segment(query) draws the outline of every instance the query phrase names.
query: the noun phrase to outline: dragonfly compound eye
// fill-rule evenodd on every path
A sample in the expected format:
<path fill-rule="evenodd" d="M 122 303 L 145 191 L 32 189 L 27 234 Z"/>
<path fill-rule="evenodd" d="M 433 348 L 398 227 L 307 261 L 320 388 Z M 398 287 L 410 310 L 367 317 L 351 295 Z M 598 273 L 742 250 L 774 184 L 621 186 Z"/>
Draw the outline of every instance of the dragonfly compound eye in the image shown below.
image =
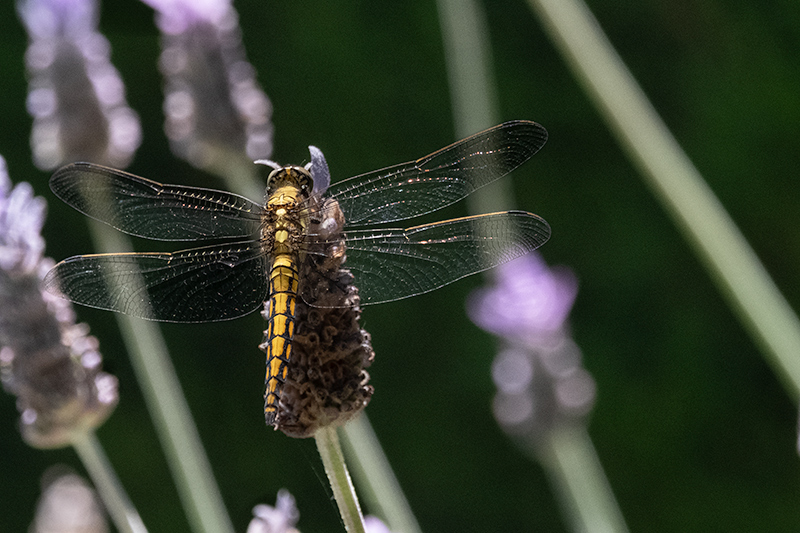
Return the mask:
<path fill-rule="evenodd" d="M 310 194 L 313 189 L 313 180 L 309 172 L 302 167 L 292 166 L 286 166 L 274 170 L 269 176 L 267 180 L 267 195 L 271 194 L 283 187 L 288 187 L 301 190 L 306 195 Z"/>

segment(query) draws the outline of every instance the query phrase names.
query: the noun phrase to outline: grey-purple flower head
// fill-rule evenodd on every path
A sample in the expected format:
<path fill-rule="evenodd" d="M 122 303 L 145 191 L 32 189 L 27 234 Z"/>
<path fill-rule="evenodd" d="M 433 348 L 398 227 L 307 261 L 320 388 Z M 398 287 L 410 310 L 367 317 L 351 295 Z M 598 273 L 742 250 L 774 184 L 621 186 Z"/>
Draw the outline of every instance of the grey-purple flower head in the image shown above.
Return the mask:
<path fill-rule="evenodd" d="M 43 448 L 59 447 L 69 444 L 74 436 L 97 427 L 110 415 L 118 400 L 116 378 L 102 371 L 98 340 L 89 334 L 86 324 L 77 324 L 70 303 L 44 290 L 41 281 L 54 262 L 43 256 L 44 242 L 40 232 L 44 222 L 45 200 L 34 196 L 31 186 L 24 182 L 12 188 L 5 166 L 5 162 L 0 156 L 0 376 L 4 388 L 17 397 L 17 406 L 21 415 L 21 427 L 24 438 L 31 445 Z"/>
<path fill-rule="evenodd" d="M 162 34 L 162 51 L 160 67 L 165 80 L 165 129 L 174 153 L 194 165 L 224 175 L 233 167 L 246 161 L 269 158 L 272 152 L 271 103 L 259 85 L 252 65 L 247 61 L 238 24 L 238 16 L 230 0 L 143 0 L 157 11 L 157 22 Z"/>
<path fill-rule="evenodd" d="M 7 172 L 5 160 L 0 155 L 0 269 L 9 272 L 14 272 L 27 274 L 35 271 L 39 265 L 44 248 L 44 241 L 40 234 L 44 221 L 46 205 L 43 199 L 34 196 L 32 187 L 27 183 L 22 183 L 13 188 Z"/>
<path fill-rule="evenodd" d="M 22 0 L 19 5 L 19 14 L 28 31 L 30 42 L 25 58 L 29 77 L 28 111 L 34 118 L 31 141 L 35 164 L 41 169 L 53 169 L 66 163 L 80 160 L 120 167 L 127 166 L 141 141 L 141 131 L 137 114 L 127 106 L 123 82 L 110 61 L 110 45 L 97 29 L 97 0 Z"/>

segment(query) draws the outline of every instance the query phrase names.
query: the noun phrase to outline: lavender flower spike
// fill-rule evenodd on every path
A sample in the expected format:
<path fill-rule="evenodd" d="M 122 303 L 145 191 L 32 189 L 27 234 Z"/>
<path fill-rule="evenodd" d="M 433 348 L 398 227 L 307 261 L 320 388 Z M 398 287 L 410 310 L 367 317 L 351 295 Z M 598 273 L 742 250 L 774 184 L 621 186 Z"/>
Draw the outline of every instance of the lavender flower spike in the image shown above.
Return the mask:
<path fill-rule="evenodd" d="M 261 503 L 253 508 L 254 517 L 248 526 L 247 533 L 298 533 L 294 527 L 299 519 L 299 514 L 294 497 L 286 489 L 281 489 L 278 493 L 275 508 Z"/>
<path fill-rule="evenodd" d="M 109 529 L 102 505 L 93 489 L 81 477 L 62 466 L 57 466 L 49 468 L 42 477 L 42 494 L 38 503 L 34 522 L 30 526 L 29 531 L 37 533 L 46 532 L 54 532 L 108 533 Z"/>
<path fill-rule="evenodd" d="M 569 269 L 550 269 L 537 254 L 530 254 L 499 267 L 496 284 L 492 287 L 478 290 L 469 298 L 468 311 L 471 319 L 482 328 L 499 336 L 505 344 L 493 363 L 492 372 L 498 391 L 494 400 L 495 418 L 508 433 L 535 439 L 558 424 L 582 419 L 592 407 L 595 395 L 595 384 L 588 372 L 582 367 L 580 350 L 569 336 L 567 318 L 577 293 L 577 281 Z"/>
<path fill-rule="evenodd" d="M 247 62 L 238 24 L 238 16 L 230 0 L 142 0 L 158 12 L 157 22 L 162 34 L 162 51 L 160 67 L 165 79 L 165 97 L 166 131 L 174 153 L 200 168 L 207 168 L 225 176 L 227 165 L 243 160 L 269 159 L 272 153 L 271 103 L 258 84 L 253 66 Z"/>
<path fill-rule="evenodd" d="M 55 262 L 42 256 L 44 242 L 40 234 L 45 214 L 45 200 L 34 196 L 30 184 L 22 183 L 12 188 L 5 167 L 5 161 L 0 157 L 0 377 L 6 391 L 17 396 L 23 436 L 30 445 L 41 448 L 51 448 L 69 445 L 76 433 L 84 433 L 98 426 L 110 415 L 118 400 L 116 378 L 101 371 L 101 358 L 97 339 L 89 334 L 86 324 L 77 324 L 70 303 L 43 290 L 40 282 Z"/>
<path fill-rule="evenodd" d="M 97 0 L 21 0 L 18 6 L 19 14 L 28 31 L 30 42 L 26 57 L 29 80 L 28 110 L 34 119 L 31 141 L 35 165 L 44 170 L 50 170 L 69 162 L 83 160 L 119 167 L 127 166 L 141 141 L 141 132 L 138 115 L 126 105 L 124 86 L 117 71 L 111 64 L 109 43 L 97 30 Z"/>

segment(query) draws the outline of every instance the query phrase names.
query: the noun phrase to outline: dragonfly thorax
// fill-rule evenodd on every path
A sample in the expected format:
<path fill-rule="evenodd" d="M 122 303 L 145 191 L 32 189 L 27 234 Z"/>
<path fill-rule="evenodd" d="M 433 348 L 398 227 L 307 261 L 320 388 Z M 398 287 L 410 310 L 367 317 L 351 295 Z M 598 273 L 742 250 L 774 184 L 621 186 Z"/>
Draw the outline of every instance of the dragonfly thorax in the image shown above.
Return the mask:
<path fill-rule="evenodd" d="M 309 172 L 301 167 L 287 166 L 274 170 L 268 178 L 266 205 L 262 213 L 261 238 L 271 252 L 273 258 L 283 254 L 297 255 L 297 246 L 302 238 L 308 223 L 308 211 L 305 206 L 311 192 L 313 181 Z"/>
<path fill-rule="evenodd" d="M 266 194 L 268 198 L 274 195 L 281 189 L 287 188 L 292 189 L 299 190 L 304 197 L 308 197 L 313 189 L 313 179 L 309 171 L 302 167 L 296 166 L 286 166 L 277 169 L 271 172 L 267 180 Z"/>

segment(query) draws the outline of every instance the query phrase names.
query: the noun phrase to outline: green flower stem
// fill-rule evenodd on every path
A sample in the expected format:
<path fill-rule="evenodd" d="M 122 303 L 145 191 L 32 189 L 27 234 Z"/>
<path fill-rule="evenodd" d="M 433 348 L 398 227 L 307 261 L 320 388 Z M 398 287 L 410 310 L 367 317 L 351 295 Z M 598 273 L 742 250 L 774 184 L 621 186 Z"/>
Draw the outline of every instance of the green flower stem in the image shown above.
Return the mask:
<path fill-rule="evenodd" d="M 138 319 L 121 314 L 115 314 L 130 356 L 131 361 L 163 448 L 192 531 L 207 533 L 233 533 L 234 529 L 228 516 L 206 455 L 159 329 L 155 323 Z M 129 240 L 116 231 L 99 223 L 91 223 L 90 228 L 98 249 L 102 251 L 130 250 L 132 246 Z"/>
<path fill-rule="evenodd" d="M 463 136 L 498 122 L 496 108 L 487 28 L 483 14 L 476 2 L 460 0 L 437 0 L 443 34 L 457 135 Z M 532 447 L 535 456 L 545 467 L 568 518 L 575 526 L 575 531 L 626 532 L 626 526 L 585 429 L 568 427 L 553 429 L 544 445 Z M 473 195 L 475 199 L 469 208 L 474 212 L 487 212 L 506 209 L 514 204 L 509 180 L 500 180 L 494 189 L 484 188 Z"/>
<path fill-rule="evenodd" d="M 450 0 L 437 0 L 437 7 L 443 41 L 452 104 L 452 112 L 457 138 L 462 138 L 498 123 L 497 100 L 494 75 L 491 67 L 492 63 L 488 29 L 483 10 L 476 1 Z"/>
<path fill-rule="evenodd" d="M 708 269 L 722 292 L 747 329 L 761 347 L 792 397 L 796 400 L 800 393 L 800 322 L 735 224 L 676 141 L 612 46 L 586 5 L 579 0 L 529 0 L 529 4 L 539 16 L 556 44 L 626 152 L 647 179 L 655 195 L 664 205 Z"/>
<path fill-rule="evenodd" d="M 572 531 L 599 533 L 624 533 L 628 531 L 623 517 L 616 502 L 593 445 L 583 425 L 561 424 L 550 431 L 541 442 L 531 446 L 532 452 L 547 471 L 549 479 L 559 497 L 559 501 L 572 524 Z"/>
<path fill-rule="evenodd" d="M 362 513 L 359 504 L 341 449 L 336 428 L 331 426 L 326 426 L 317 431 L 314 435 L 319 452 L 347 533 L 365 533 Z"/>
<path fill-rule="evenodd" d="M 448 76 L 456 138 L 463 138 L 497 124 L 499 115 L 492 62 L 488 28 L 481 5 L 473 0 L 437 0 L 437 7 L 443 41 Z M 513 206 L 513 191 L 510 179 L 502 179 L 483 187 L 466 199 L 471 213 L 489 213 L 506 210 Z"/>
<path fill-rule="evenodd" d="M 252 200 L 257 201 L 264 198 L 266 186 L 265 180 L 259 177 L 259 168 L 267 168 L 256 164 L 243 153 L 222 151 L 215 149 L 213 154 L 209 154 L 211 160 L 219 160 L 218 164 L 204 169 L 213 173 L 224 180 L 227 189 Z"/>
<path fill-rule="evenodd" d="M 406 533 L 421 533 L 420 527 L 372 427 L 365 412 L 343 426 L 342 431 L 345 451 L 353 466 L 353 474 L 361 490 L 370 513 L 376 515 L 384 520 L 391 531 Z"/>
<path fill-rule="evenodd" d="M 147 530 L 140 516 L 128 497 L 113 468 L 103 450 L 94 432 L 89 432 L 84 434 L 75 434 L 72 439 L 72 444 L 90 476 L 96 489 L 119 533 L 147 533 Z"/>

